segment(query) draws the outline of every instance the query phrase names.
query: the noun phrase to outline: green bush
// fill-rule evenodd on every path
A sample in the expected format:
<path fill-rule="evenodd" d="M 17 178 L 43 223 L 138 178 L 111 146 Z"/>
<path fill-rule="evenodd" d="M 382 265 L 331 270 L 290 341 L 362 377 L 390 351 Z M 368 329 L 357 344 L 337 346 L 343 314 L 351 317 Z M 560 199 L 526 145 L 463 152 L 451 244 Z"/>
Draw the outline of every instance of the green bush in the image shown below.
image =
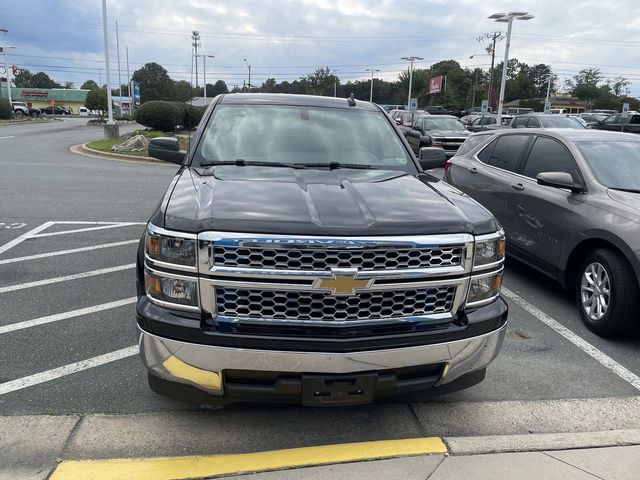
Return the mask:
<path fill-rule="evenodd" d="M 177 124 L 183 129 L 190 130 L 195 129 L 198 125 L 207 107 L 195 107 L 191 105 L 185 103 L 179 102 L 172 102 L 178 110 L 180 119 Z"/>
<path fill-rule="evenodd" d="M 140 106 L 135 115 L 135 120 L 140 124 L 146 127 L 166 132 L 173 132 L 181 120 L 181 113 L 173 102 L 159 101 L 148 101 Z"/>
<path fill-rule="evenodd" d="M 0 98 L 0 118 L 4 119 L 8 119 L 11 117 L 12 109 L 8 99 L 4 98 Z"/>

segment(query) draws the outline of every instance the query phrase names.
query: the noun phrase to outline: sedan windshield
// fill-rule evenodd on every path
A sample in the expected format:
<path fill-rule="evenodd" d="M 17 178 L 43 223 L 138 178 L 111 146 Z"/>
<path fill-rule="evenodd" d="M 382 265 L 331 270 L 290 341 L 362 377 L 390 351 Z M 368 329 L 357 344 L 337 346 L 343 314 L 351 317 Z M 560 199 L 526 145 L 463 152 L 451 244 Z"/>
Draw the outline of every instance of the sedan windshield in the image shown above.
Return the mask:
<path fill-rule="evenodd" d="M 221 162 L 279 162 L 283 164 L 311 164 L 315 167 L 324 164 L 355 164 L 381 168 L 414 172 L 415 168 L 399 137 L 384 114 L 370 111 L 274 105 L 222 105 L 215 108 L 214 114 L 207 126 L 194 158 L 193 166 Z"/>
<path fill-rule="evenodd" d="M 573 118 L 567 117 L 557 116 L 553 116 L 549 115 L 547 116 L 541 116 L 539 117 L 542 123 L 545 128 L 564 128 L 581 129 L 585 128 L 580 122 Z"/>
<path fill-rule="evenodd" d="M 425 130 L 453 130 L 464 131 L 465 129 L 463 124 L 459 120 L 452 118 L 439 118 L 425 117 L 424 120 Z"/>
<path fill-rule="evenodd" d="M 608 188 L 625 190 L 640 191 L 640 142 L 575 142 L 599 183 Z"/>

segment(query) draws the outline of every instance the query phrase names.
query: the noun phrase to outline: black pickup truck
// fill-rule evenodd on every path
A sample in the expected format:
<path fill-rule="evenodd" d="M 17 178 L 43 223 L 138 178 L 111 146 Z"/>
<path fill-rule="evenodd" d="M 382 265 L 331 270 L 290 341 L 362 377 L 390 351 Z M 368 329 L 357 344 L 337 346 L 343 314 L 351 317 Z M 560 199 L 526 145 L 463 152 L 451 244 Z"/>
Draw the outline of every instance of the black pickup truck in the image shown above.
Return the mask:
<path fill-rule="evenodd" d="M 453 116 L 441 116 L 423 115 L 415 119 L 410 130 L 405 133 L 407 139 L 414 152 L 419 155 L 420 149 L 424 147 L 437 147 L 442 149 L 447 157 L 451 157 L 455 155 L 470 133 L 459 119 Z"/>
<path fill-rule="evenodd" d="M 423 171 L 444 160 L 442 149 L 424 148 L 418 161 L 395 123 L 376 105 L 351 99 L 273 94 L 229 94 L 216 97 L 207 110 L 186 154 L 172 137 L 151 140 L 149 155 L 181 165 L 147 226 L 137 254 L 137 323 L 141 359 L 148 370 L 149 384 L 155 392 L 198 403 L 223 404 L 239 401 L 293 402 L 308 405 L 343 405 L 368 403 L 382 396 L 424 392 L 448 392 L 479 383 L 503 343 L 508 307 L 500 296 L 505 244 L 502 228 L 490 213 L 472 199 Z"/>

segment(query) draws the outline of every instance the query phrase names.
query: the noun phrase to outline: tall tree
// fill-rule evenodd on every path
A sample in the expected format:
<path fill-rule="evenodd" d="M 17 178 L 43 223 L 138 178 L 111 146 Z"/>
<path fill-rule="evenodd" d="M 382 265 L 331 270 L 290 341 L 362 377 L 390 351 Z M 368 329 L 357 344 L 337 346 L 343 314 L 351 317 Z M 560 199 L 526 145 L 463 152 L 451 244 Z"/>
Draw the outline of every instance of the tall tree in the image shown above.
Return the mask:
<path fill-rule="evenodd" d="M 140 82 L 141 103 L 153 100 L 173 100 L 175 97 L 175 82 L 169 76 L 167 70 L 160 65 L 154 62 L 150 62 L 134 72 L 132 76 L 133 81 Z"/>
<path fill-rule="evenodd" d="M 585 100 L 588 108 L 591 108 L 594 101 L 607 92 L 600 88 L 600 84 L 604 77 L 598 68 L 592 67 L 582 70 L 575 76 L 565 82 L 573 95 L 580 99 Z"/>
<path fill-rule="evenodd" d="M 31 81 L 32 75 L 30 71 L 26 69 L 22 69 L 19 74 L 14 76 L 13 80 L 16 87 L 28 88 L 32 86 Z"/>
<path fill-rule="evenodd" d="M 618 76 L 612 81 L 608 83 L 611 90 L 611 93 L 617 97 L 624 96 L 628 96 L 630 92 L 630 88 L 631 82 L 627 79 L 621 76 Z"/>
<path fill-rule="evenodd" d="M 195 96 L 201 96 L 194 93 L 191 86 L 191 84 L 185 80 L 181 80 L 175 83 L 175 95 L 174 100 L 181 102 L 187 102 Z"/>
<path fill-rule="evenodd" d="M 328 66 L 324 68 L 317 68 L 314 73 L 301 78 L 301 81 L 307 94 L 316 95 L 328 95 L 330 91 L 332 96 L 334 83 L 337 79 L 334 73 L 333 74 Z"/>
<path fill-rule="evenodd" d="M 229 92 L 228 88 L 226 84 L 223 80 L 219 80 L 213 85 L 207 84 L 207 97 L 214 97 L 218 95 L 227 93 Z"/>
<path fill-rule="evenodd" d="M 98 84 L 93 80 L 91 79 L 86 81 L 82 84 L 81 89 L 85 89 L 90 90 L 98 89 L 100 88 Z"/>

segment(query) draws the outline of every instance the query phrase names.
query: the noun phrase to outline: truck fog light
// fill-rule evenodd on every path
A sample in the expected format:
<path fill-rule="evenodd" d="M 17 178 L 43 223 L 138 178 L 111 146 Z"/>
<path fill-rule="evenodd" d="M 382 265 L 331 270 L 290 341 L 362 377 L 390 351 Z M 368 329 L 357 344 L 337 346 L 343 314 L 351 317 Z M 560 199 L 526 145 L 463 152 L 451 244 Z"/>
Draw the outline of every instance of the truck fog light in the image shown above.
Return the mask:
<path fill-rule="evenodd" d="M 147 293 L 153 298 L 162 301 L 181 305 L 198 306 L 197 285 L 197 281 L 193 280 L 181 279 L 158 275 L 147 272 L 145 273 L 146 289 Z"/>
<path fill-rule="evenodd" d="M 478 306 L 482 304 L 489 303 L 499 295 L 502 282 L 502 270 L 493 274 L 480 277 L 472 277 L 468 295 L 467 298 L 467 306 Z"/>

